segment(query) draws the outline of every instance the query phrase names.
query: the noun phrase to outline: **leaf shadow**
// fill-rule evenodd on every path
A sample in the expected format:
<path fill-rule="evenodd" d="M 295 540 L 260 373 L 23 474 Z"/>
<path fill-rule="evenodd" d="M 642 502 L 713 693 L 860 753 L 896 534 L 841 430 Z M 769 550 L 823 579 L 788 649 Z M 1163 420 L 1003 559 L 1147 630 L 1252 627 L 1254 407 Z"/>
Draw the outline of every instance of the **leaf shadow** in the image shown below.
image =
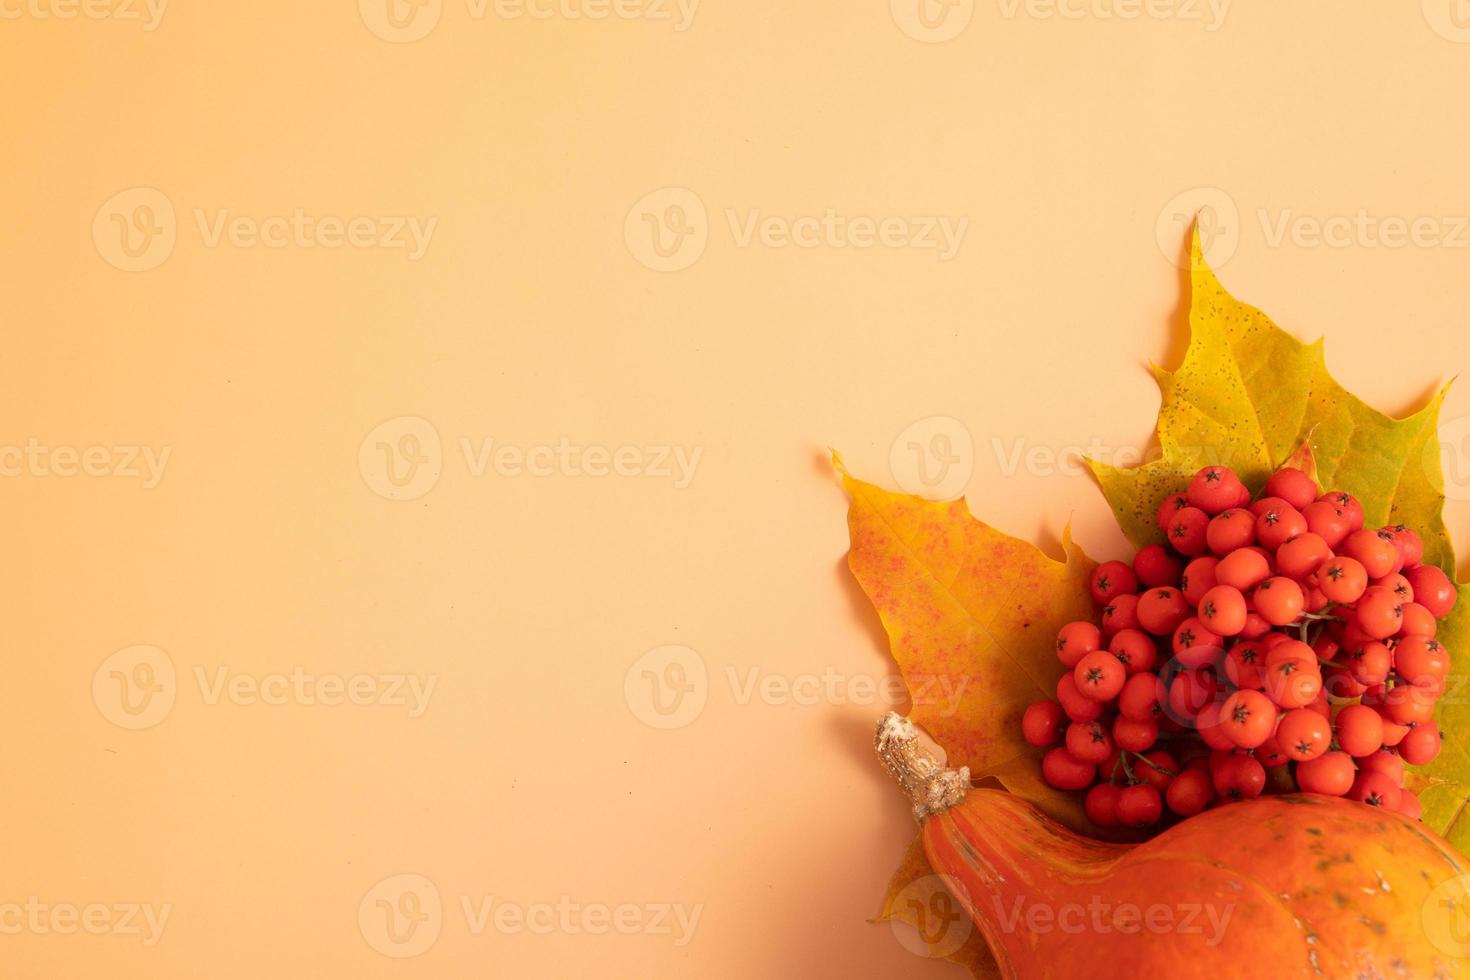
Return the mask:
<path fill-rule="evenodd" d="M 882 770 L 872 747 L 878 709 L 866 718 L 862 709 L 851 706 L 828 715 L 813 737 L 823 743 L 821 755 L 850 770 L 852 777 L 876 788 L 883 805 L 863 807 L 862 821 L 866 843 L 855 856 L 851 851 L 851 837 L 813 831 L 813 821 L 788 820 L 779 840 L 768 841 L 771 848 L 782 853 L 803 854 L 809 870 L 830 869 L 802 875 L 784 897 L 799 914 L 771 915 L 759 947 L 766 966 L 759 976 L 820 977 L 831 974 L 832 958 L 830 943 L 812 941 L 817 933 L 839 943 L 856 930 L 881 930 L 885 937 L 889 927 L 877 921 L 892 872 L 917 827 L 902 800 L 902 795 Z M 962 977 L 967 973 L 936 968 L 924 975 Z M 865 935 L 855 941 L 865 945 L 886 940 Z M 867 802 L 866 784 L 857 799 Z M 876 962 L 871 976 L 884 975 Z M 916 964 L 915 977 L 928 968 Z"/>
<path fill-rule="evenodd" d="M 1191 226 L 1191 232 L 1183 237 L 1174 263 L 1176 271 L 1176 302 L 1167 319 L 1164 352 L 1159 364 L 1167 370 L 1177 370 L 1183 361 L 1189 345 L 1191 334 L 1189 319 L 1192 296 L 1190 265 L 1191 260 L 1190 243 L 1193 232 Z"/>

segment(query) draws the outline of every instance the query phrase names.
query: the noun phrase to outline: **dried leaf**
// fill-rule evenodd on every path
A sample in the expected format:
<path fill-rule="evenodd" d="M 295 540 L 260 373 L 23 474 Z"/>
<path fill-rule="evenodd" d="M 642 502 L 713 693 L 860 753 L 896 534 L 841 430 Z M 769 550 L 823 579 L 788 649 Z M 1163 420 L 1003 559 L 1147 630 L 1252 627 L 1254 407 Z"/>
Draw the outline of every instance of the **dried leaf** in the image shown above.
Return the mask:
<path fill-rule="evenodd" d="M 976 980 L 999 980 L 999 969 L 980 931 L 948 891 L 953 886 L 935 872 L 927 859 L 920 839 L 916 838 L 910 846 L 901 864 L 891 879 L 878 921 L 896 920 L 908 924 L 913 930 L 906 944 L 916 955 L 949 960 L 966 967 Z"/>

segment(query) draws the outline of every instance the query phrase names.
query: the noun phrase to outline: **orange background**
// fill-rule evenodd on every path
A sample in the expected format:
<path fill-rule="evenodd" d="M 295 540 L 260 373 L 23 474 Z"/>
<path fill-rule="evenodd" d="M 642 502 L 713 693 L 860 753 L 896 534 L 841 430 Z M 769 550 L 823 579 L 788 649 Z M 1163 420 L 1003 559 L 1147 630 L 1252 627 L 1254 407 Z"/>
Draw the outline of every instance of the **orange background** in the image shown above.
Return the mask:
<path fill-rule="evenodd" d="M 169 4 L 153 31 L 104 2 L 101 17 L 56 17 L 68 0 L 6 0 L 0 25 L 3 321 L 0 447 L 105 447 L 90 475 L 8 456 L 3 498 L 8 674 L 0 690 L 0 972 L 8 977 L 955 976 L 954 967 L 919 962 L 889 928 L 866 924 L 913 828 L 867 747 L 888 666 L 876 621 L 843 569 L 845 503 L 823 455 L 837 446 L 857 476 L 899 485 L 909 443 L 935 449 L 933 416 L 957 419 L 973 448 L 950 441 L 947 458 L 977 513 L 1008 531 L 1052 543 L 1069 516 L 1094 556 L 1122 547 L 1091 482 L 1054 462 L 1079 446 L 1117 455 L 1147 444 L 1158 396 L 1141 363 L 1181 352 L 1183 217 L 1206 205 L 1225 284 L 1305 338 L 1329 334 L 1328 362 L 1344 384 L 1386 410 L 1406 411 L 1467 364 L 1469 157 L 1470 8 L 1460 0 L 1345 9 L 1326 0 L 1228 6 L 1221 24 L 1193 0 L 1132 20 L 1101 0 L 1065 5 L 958 2 L 921 21 L 907 0 L 701 3 L 686 30 L 650 17 L 519 17 L 453 0 L 400 8 L 396 28 L 380 2 Z M 277 248 L 208 233 L 218 220 L 296 212 L 318 219 L 365 218 L 373 242 L 399 215 L 435 222 L 426 253 L 288 235 Z M 32 895 L 49 906 L 169 906 L 161 938 L 6 927 Z M 461 440 L 517 447 L 636 447 L 622 475 L 470 467 Z M 205 677 L 365 676 L 372 704 L 333 704 L 292 693 L 273 706 L 200 686 Z M 1448 400 L 1450 523 L 1462 538 L 1470 518 L 1464 387 Z M 558 901 L 580 910 L 551 929 L 475 928 L 462 909 L 489 897 L 525 914 Z M 743 231 L 753 214 L 790 220 L 830 209 L 848 224 L 802 248 Z M 1438 229 L 1417 244 L 1387 248 L 1357 226 L 1359 214 Z M 902 245 L 934 215 L 968 223 L 956 253 Z M 651 700 L 657 679 L 706 703 L 676 728 Z M 422 715 L 388 703 L 396 674 L 435 678 Z M 653 446 L 701 453 L 687 487 L 659 473 Z M 130 473 L 125 447 L 170 454 L 157 485 Z M 656 906 L 700 911 L 690 936 L 654 928 Z M 1310 219 L 1355 222 L 1337 246 L 1312 243 Z M 889 243 L 862 247 L 852 219 L 889 220 Z M 402 881 L 431 885 L 443 907 L 400 903 Z M 170 677 L 155 719 L 127 710 Z M 387 915 L 416 912 L 418 932 L 380 933 Z M 628 934 L 595 931 L 620 906 L 631 907 Z"/>

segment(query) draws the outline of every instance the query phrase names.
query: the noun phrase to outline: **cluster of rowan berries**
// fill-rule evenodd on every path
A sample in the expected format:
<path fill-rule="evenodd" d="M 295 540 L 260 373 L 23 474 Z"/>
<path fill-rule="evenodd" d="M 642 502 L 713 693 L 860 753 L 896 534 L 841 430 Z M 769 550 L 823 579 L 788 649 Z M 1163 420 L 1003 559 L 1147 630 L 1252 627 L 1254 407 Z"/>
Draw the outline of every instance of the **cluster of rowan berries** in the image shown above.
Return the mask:
<path fill-rule="evenodd" d="M 1218 466 L 1201 469 L 1184 492 L 1164 500 L 1157 519 L 1168 544 L 1144 547 L 1130 563 L 1107 561 L 1092 574 L 1091 592 L 1102 611 L 1098 622 L 1071 622 L 1060 630 L 1055 651 L 1066 669 L 1053 700 L 1037 701 L 1022 716 L 1023 735 L 1031 745 L 1050 748 L 1041 762 L 1044 779 L 1059 790 L 1086 790 L 1085 810 L 1095 825 L 1147 827 L 1170 812 L 1184 818 L 1219 803 L 1275 792 L 1303 791 L 1340 796 L 1418 816 L 1419 800 L 1403 785 L 1404 764 L 1425 765 L 1441 751 L 1434 710 L 1448 683 L 1449 653 L 1436 639 L 1439 623 L 1454 607 L 1458 591 L 1444 571 L 1424 562 L 1424 541 L 1409 527 L 1366 528 L 1363 506 L 1348 492 L 1324 492 L 1304 470 L 1288 467 L 1275 472 L 1257 500 L 1232 470 Z"/>

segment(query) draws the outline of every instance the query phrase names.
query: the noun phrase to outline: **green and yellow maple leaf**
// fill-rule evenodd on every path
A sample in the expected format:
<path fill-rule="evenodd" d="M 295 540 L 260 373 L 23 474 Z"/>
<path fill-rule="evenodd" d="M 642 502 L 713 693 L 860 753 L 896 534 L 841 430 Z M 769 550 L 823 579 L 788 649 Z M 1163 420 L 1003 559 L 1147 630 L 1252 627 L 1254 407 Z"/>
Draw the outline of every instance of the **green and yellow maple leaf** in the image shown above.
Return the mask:
<path fill-rule="evenodd" d="M 1158 424 L 1159 456 L 1138 468 L 1120 469 L 1096 462 L 1089 463 L 1128 538 L 1139 546 L 1162 539 L 1155 517 L 1163 498 L 1183 487 L 1199 468 L 1214 464 L 1231 466 L 1254 491 L 1284 462 L 1310 461 L 1324 487 L 1346 491 L 1361 499 L 1370 527 L 1401 522 L 1421 532 L 1426 544 L 1425 560 L 1456 576 L 1455 553 L 1441 514 L 1445 498 L 1438 426 L 1445 390 L 1441 390 L 1424 408 L 1401 420 L 1378 411 L 1344 389 L 1327 371 L 1321 341 L 1306 345 L 1277 326 L 1267 315 L 1233 297 L 1205 262 L 1197 232 L 1191 250 L 1190 342 L 1181 365 L 1176 371 L 1154 370 L 1163 395 Z M 1439 758 L 1416 774 L 1426 822 L 1462 851 L 1470 852 L 1470 819 L 1465 813 L 1470 794 L 1470 692 L 1463 669 L 1455 670 L 1458 679 L 1441 703 L 1439 719 L 1445 745 Z M 1453 655 L 1470 656 L 1470 588 L 1460 586 L 1461 600 L 1439 634 Z"/>
<path fill-rule="evenodd" d="M 1412 416 L 1399 421 L 1371 407 L 1338 384 L 1326 368 L 1322 341 L 1306 345 L 1279 328 L 1265 313 L 1230 296 L 1204 260 L 1196 232 L 1191 261 L 1190 342 L 1181 366 L 1175 371 L 1153 368 L 1163 397 L 1158 422 L 1159 457 L 1133 469 L 1121 469 L 1093 461 L 1089 462 L 1125 534 L 1138 546 L 1161 540 L 1155 516 L 1163 499 L 1185 486 L 1196 471 L 1207 465 L 1231 466 L 1254 491 L 1303 443 L 1311 444 L 1320 478 L 1327 486 L 1351 492 L 1362 501 L 1367 521 L 1376 527 L 1401 518 L 1422 532 L 1430 549 L 1426 559 L 1441 564 L 1453 558 L 1441 516 L 1443 493 L 1438 452 L 1437 422 L 1444 391 Z"/>

